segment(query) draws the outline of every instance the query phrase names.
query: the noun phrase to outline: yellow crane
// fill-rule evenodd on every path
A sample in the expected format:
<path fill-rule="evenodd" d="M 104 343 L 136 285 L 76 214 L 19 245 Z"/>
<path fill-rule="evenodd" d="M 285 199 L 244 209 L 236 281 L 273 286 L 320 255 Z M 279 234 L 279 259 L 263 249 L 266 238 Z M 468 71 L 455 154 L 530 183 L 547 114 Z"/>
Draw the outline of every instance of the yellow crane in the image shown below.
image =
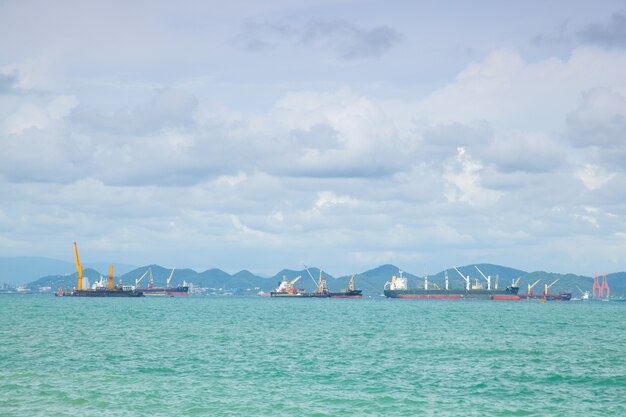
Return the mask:
<path fill-rule="evenodd" d="M 530 284 L 528 284 L 528 289 L 527 294 L 531 294 L 532 289 L 540 280 L 541 279 L 537 279 L 534 283 Z"/>
<path fill-rule="evenodd" d="M 292 280 L 291 280 L 289 284 L 289 288 L 293 287 L 297 281 L 301 279 L 302 276 L 300 275 L 298 276 Z"/>
<path fill-rule="evenodd" d="M 303 276 L 299 275 L 288 283 L 288 285 L 287 292 L 291 294 L 295 292 L 295 291 L 293 288 L 293 287 L 297 281 L 301 279 L 301 277 Z"/>
<path fill-rule="evenodd" d="M 353 291 L 355 290 L 354 281 L 354 279 L 355 275 L 353 274 L 350 279 L 348 283 L 348 288 L 346 289 L 341 290 L 345 292 Z M 394 276 L 392 276 L 392 282 L 395 282 L 396 277 Z"/>
<path fill-rule="evenodd" d="M 320 294 L 326 293 L 328 292 L 327 283 L 324 277 L 323 276 L 322 270 L 320 268 L 319 274 L 319 278 L 317 284 L 317 289 L 316 287 L 315 293 Z"/>
<path fill-rule="evenodd" d="M 77 290 L 82 290 L 83 280 L 83 269 L 81 264 L 80 264 L 78 251 L 76 242 L 74 242 L 74 245 L 75 259 L 78 275 L 77 286 Z"/>
<path fill-rule="evenodd" d="M 558 278 L 550 284 L 544 284 L 544 295 L 547 295 L 550 288 L 559 281 L 560 278 Z"/>
<path fill-rule="evenodd" d="M 108 285 L 109 289 L 113 289 L 113 276 L 114 266 L 112 265 L 111 264 L 109 270 Z"/>

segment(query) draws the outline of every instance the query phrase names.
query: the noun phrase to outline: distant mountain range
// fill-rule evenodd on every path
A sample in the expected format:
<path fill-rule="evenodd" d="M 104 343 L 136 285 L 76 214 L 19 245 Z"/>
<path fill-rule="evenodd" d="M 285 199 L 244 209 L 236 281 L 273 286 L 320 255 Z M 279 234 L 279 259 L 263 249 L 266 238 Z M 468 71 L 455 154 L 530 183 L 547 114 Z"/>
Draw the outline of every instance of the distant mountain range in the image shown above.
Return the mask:
<path fill-rule="evenodd" d="M 13 286 L 23 285 L 41 277 L 47 275 L 56 275 L 70 274 L 76 271 L 76 267 L 74 263 L 43 257 L 9 257 L 0 259 L 0 284 L 4 283 Z M 87 263 L 83 263 L 86 268 L 92 268 L 99 271 L 108 271 L 109 264 L 103 262 Z M 126 273 L 136 268 L 136 266 L 124 264 L 115 264 L 115 269 L 117 273 Z"/>
<path fill-rule="evenodd" d="M 222 292 L 227 291 L 235 293 L 255 293 L 261 290 L 266 291 L 274 290 L 283 276 L 290 280 L 302 276 L 296 285 L 311 291 L 314 287 L 314 279 L 318 278 L 320 271 L 317 267 L 307 270 L 293 270 L 285 269 L 268 278 L 256 275 L 244 269 L 232 275 L 219 269 L 210 269 L 203 272 L 197 272 L 191 269 L 176 269 L 173 275 L 172 284 L 177 284 L 185 281 L 199 287 L 211 288 Z M 542 292 L 545 284 L 558 280 L 550 289 L 551 292 L 570 291 L 575 297 L 581 294 L 578 288 L 583 291 L 592 291 L 593 277 L 570 274 L 559 274 L 540 271 L 528 272 L 503 266 L 490 264 L 475 264 L 485 275 L 490 276 L 494 286 L 497 278 L 500 287 L 509 286 L 513 279 L 520 278 L 519 284 L 520 292 L 526 292 L 528 285 L 539 279 L 539 283 L 533 288 L 533 292 Z M 365 296 L 378 296 L 382 294 L 384 283 L 390 280 L 392 276 L 398 274 L 399 268 L 393 265 L 387 264 L 355 275 L 356 287 L 363 290 Z M 39 287 L 65 288 L 69 289 L 76 285 L 77 272 L 45 275 L 25 285 L 36 291 Z M 163 286 L 171 271 L 158 265 L 149 265 L 133 269 L 122 274 L 121 278 L 125 284 L 133 284 L 151 267 L 154 286 Z M 444 273 L 448 273 L 450 288 L 461 288 L 465 285 L 464 281 L 453 268 L 427 277 L 431 288 L 435 284 L 443 289 L 445 280 Z M 607 275 L 607 279 L 613 296 L 626 296 L 626 271 Z M 323 271 L 331 290 L 336 291 L 347 287 L 350 276 L 335 277 Z M 465 276 L 470 276 L 473 284 L 477 280 L 486 286 L 486 282 L 473 264 L 456 268 Z M 425 278 L 404 272 L 410 287 L 423 286 Z M 91 283 L 106 274 L 92 268 L 85 268 L 84 273 Z M 148 277 L 141 282 L 142 287 L 148 285 Z M 115 283 L 121 277 L 116 274 Z M 51 264 L 60 268 L 59 264 Z"/>

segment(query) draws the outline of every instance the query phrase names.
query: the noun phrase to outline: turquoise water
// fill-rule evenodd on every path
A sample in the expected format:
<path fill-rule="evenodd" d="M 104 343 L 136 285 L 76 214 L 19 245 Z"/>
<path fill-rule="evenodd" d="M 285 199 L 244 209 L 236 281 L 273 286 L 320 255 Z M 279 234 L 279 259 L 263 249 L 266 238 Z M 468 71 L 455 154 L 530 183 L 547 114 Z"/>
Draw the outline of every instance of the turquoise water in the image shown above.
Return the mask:
<path fill-rule="evenodd" d="M 0 416 L 363 416 L 626 416 L 626 303 L 562 303 L 465 301 L 364 300 L 237 298 L 78 299 L 20 295 L 0 295 Z"/>

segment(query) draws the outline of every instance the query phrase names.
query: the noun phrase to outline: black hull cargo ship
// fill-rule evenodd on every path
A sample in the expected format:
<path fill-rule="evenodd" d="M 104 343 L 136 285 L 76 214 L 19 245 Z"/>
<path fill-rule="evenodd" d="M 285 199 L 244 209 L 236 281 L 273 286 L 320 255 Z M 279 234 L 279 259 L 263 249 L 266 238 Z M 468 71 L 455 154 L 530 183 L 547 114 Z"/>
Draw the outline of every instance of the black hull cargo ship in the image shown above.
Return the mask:
<path fill-rule="evenodd" d="M 74 244 L 75 260 L 77 268 L 77 289 L 66 292 L 61 288 L 54 294 L 57 296 L 82 297 L 142 297 L 143 293 L 131 287 L 123 287 L 120 279 L 120 284 L 116 287 L 113 286 L 113 265 L 110 265 L 108 281 L 108 286 L 105 286 L 102 276 L 99 283 L 94 284 L 95 287 L 91 289 L 83 289 L 83 269 L 80 263 L 76 241 Z"/>
<path fill-rule="evenodd" d="M 289 282 L 284 275 L 282 280 L 275 291 L 270 292 L 270 297 L 297 298 L 362 298 L 362 290 L 354 289 L 354 274 L 351 278 L 349 282 L 348 288 L 338 292 L 333 292 L 329 291 L 325 277 L 322 274 L 321 269 L 318 281 L 315 281 L 311 275 L 311 277 L 316 284 L 316 289 L 312 292 L 307 292 L 302 288 L 298 289 L 294 288 L 294 284 L 302 277 L 299 276 Z"/>
<path fill-rule="evenodd" d="M 150 266 L 141 277 L 135 281 L 135 287 L 136 291 L 143 292 L 145 296 L 167 296 L 171 297 L 182 296 L 189 296 L 189 286 L 184 282 L 176 287 L 170 286 L 175 269 L 172 270 L 166 281 L 165 287 L 155 287 L 151 268 Z M 146 275 L 148 272 L 150 277 L 148 287 L 140 288 L 139 284 Z"/>
<path fill-rule="evenodd" d="M 74 290 L 69 292 L 65 292 L 61 289 L 54 295 L 59 296 L 88 297 L 141 297 L 144 295 L 143 292 L 133 290 L 117 289 L 105 289 L 83 290 Z"/>
<path fill-rule="evenodd" d="M 435 288 L 429 289 L 426 276 L 424 288 L 408 288 L 407 279 L 403 277 L 402 271 L 400 271 L 398 276 L 393 276 L 391 281 L 386 282 L 384 288 L 384 296 L 390 298 L 416 299 L 453 300 L 467 299 L 490 300 L 521 300 L 518 295 L 519 287 L 514 285 L 501 289 L 484 288 L 478 283 L 470 287 L 468 278 L 463 277 L 467 283 L 466 288 L 462 289 Z M 447 272 L 446 274 L 446 288 L 447 286 Z"/>

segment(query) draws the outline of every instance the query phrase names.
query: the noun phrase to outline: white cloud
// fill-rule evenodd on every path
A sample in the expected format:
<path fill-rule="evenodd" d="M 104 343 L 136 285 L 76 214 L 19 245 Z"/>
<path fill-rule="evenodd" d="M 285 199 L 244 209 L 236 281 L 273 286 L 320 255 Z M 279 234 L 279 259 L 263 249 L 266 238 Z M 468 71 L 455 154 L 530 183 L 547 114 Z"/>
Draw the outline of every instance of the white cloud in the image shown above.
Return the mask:
<path fill-rule="evenodd" d="M 505 49 L 492 52 L 481 62 L 472 64 L 459 74 L 454 82 L 434 92 L 419 104 L 418 111 L 432 123 L 470 123 L 477 120 L 487 120 L 498 129 L 504 128 L 530 130 L 558 129 L 562 127 L 564 117 L 582 92 L 600 86 L 610 85 L 620 89 L 626 88 L 626 81 L 622 69 L 626 67 L 626 54 L 616 51 L 605 51 L 597 48 L 579 47 L 572 51 L 567 60 L 551 58 L 534 62 L 526 62 L 516 50 Z"/>
<path fill-rule="evenodd" d="M 13 113 L 7 116 L 4 122 L 4 131 L 9 134 L 18 135 L 22 134 L 27 129 L 34 128 L 42 130 L 51 129 L 55 126 L 55 123 L 60 121 L 66 117 L 70 112 L 74 108 L 78 105 L 78 100 L 72 96 L 58 96 L 47 103 L 40 105 L 29 102 L 24 103 Z"/>
<path fill-rule="evenodd" d="M 626 116 L 626 52 L 583 46 L 559 55 L 528 49 L 529 29 L 518 26 L 524 44 L 508 44 L 511 38 L 489 25 L 472 24 L 494 41 L 487 43 L 474 33 L 460 37 L 455 26 L 397 15 L 397 10 L 380 6 L 380 23 L 357 14 L 349 24 L 304 26 L 286 35 L 287 43 L 297 41 L 308 29 L 310 38 L 297 46 L 282 44 L 258 54 L 246 53 L 226 42 L 245 21 L 310 22 L 313 10 L 323 24 L 325 16 L 340 16 L 334 3 L 293 3 L 215 7 L 187 3 L 171 15 L 167 6 L 136 3 L 121 17 L 105 3 L 70 8 L 53 22 L 48 19 L 51 6 L 16 3 L 0 5 L 0 48 L 5 65 L 0 71 L 0 191 L 0 227 L 11 236 L 0 241 L 1 253 L 20 254 L 27 250 L 49 253 L 78 237 L 107 254 L 155 262 L 252 268 L 269 271 L 309 257 L 341 270 L 359 269 L 377 262 L 406 262 L 414 271 L 481 257 L 500 263 L 517 262 L 523 250 L 525 264 L 561 270 L 560 262 L 584 240 L 601 260 L 603 239 L 626 227 L 622 214 L 626 209 L 623 135 Z M 403 35 L 401 42 L 374 28 L 384 24 Z M 433 45 L 423 45 L 427 33 Z M 445 36 L 434 27 L 446 27 Z"/>
<path fill-rule="evenodd" d="M 227 185 L 231 187 L 233 187 L 238 184 L 248 179 L 247 174 L 244 172 L 239 172 L 237 175 L 233 176 L 223 175 L 225 176 L 220 176 L 214 181 L 218 185 Z"/>
<path fill-rule="evenodd" d="M 350 205 L 354 205 L 358 203 L 357 201 L 349 196 L 340 196 L 328 191 L 324 191 L 319 193 L 315 206 L 318 208 L 322 208 L 335 205 L 342 205 L 346 204 Z"/>
<path fill-rule="evenodd" d="M 464 148 L 460 147 L 457 151 L 457 156 L 454 162 L 447 166 L 446 172 L 442 177 L 448 182 L 448 186 L 445 195 L 448 200 L 453 203 L 458 202 L 463 202 L 472 205 L 486 206 L 494 204 L 502 196 L 501 192 L 486 189 L 480 186 L 481 178 L 480 174 L 483 168 L 481 163 L 473 159 L 466 152 Z"/>
<path fill-rule="evenodd" d="M 595 165 L 589 164 L 585 164 L 584 166 L 578 169 L 575 173 L 576 178 L 580 180 L 584 185 L 588 189 L 593 191 L 598 189 L 612 179 L 615 175 L 615 173 L 608 172 L 601 167 Z"/>

